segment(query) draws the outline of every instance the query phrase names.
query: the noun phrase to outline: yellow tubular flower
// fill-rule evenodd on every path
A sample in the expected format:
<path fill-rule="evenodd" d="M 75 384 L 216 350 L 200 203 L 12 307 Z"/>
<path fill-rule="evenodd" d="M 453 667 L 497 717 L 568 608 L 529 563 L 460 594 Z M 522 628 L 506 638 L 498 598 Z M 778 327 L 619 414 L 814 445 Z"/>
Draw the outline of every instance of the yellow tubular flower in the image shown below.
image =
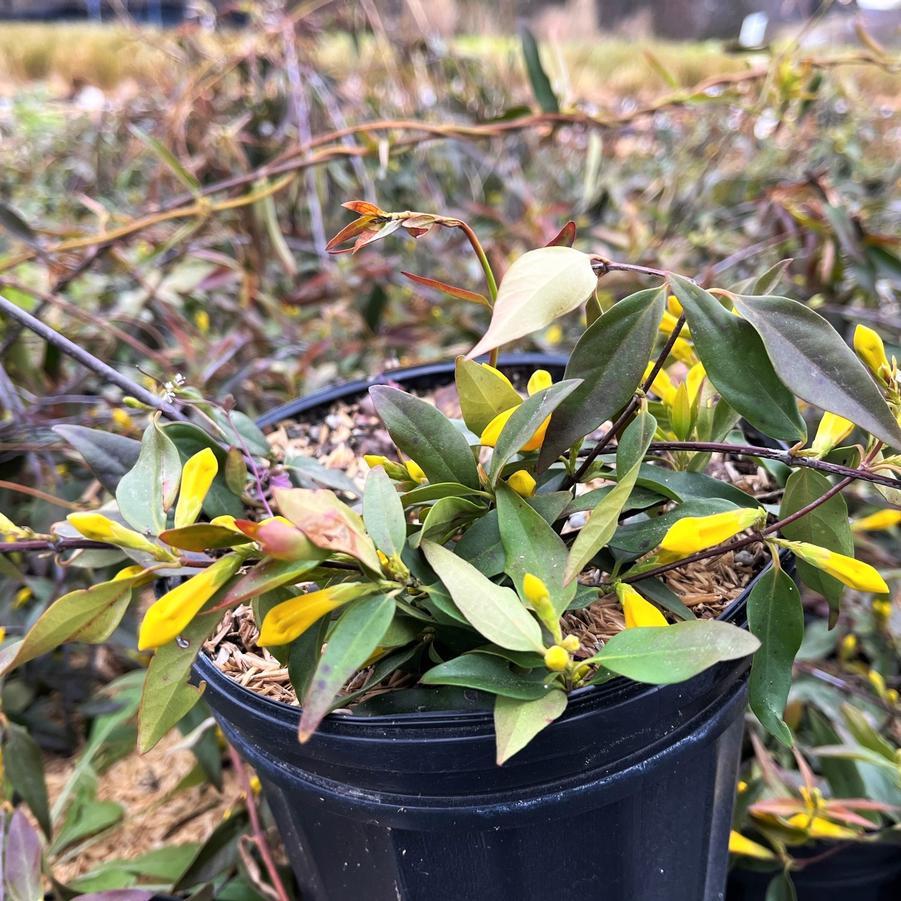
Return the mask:
<path fill-rule="evenodd" d="M 853 830 L 834 823 L 823 817 L 814 816 L 804 813 L 797 813 L 787 818 L 788 824 L 794 828 L 805 831 L 812 838 L 824 838 L 831 839 L 854 838 L 859 834 Z"/>
<path fill-rule="evenodd" d="M 525 498 L 530 497 L 534 494 L 536 487 L 536 481 L 528 471 L 524 469 L 520 469 L 515 472 L 508 478 L 507 483 L 518 495 Z"/>
<path fill-rule="evenodd" d="M 676 296 L 671 294 L 667 299 L 667 309 L 673 316 L 678 317 L 683 313 L 683 308 Z"/>
<path fill-rule="evenodd" d="M 876 531 L 887 530 L 901 523 L 901 510 L 895 509 L 885 509 L 870 514 L 852 523 L 851 527 L 853 531 L 857 532 L 862 531 Z"/>
<path fill-rule="evenodd" d="M 841 443 L 854 429 L 854 423 L 844 418 L 830 412 L 825 412 L 819 423 L 811 449 L 820 457 L 824 456 Z"/>
<path fill-rule="evenodd" d="M 164 549 L 154 544 L 138 532 L 124 526 L 99 513 L 81 512 L 69 514 L 66 519 L 79 533 L 90 540 L 110 543 L 120 547 L 143 551 L 152 555 L 157 559 L 167 560 L 171 559 L 171 555 Z"/>
<path fill-rule="evenodd" d="M 658 627 L 667 626 L 668 622 L 660 611 L 651 603 L 642 597 L 632 586 L 625 583 L 617 583 L 614 588 L 623 608 L 626 629 L 641 627 Z"/>
<path fill-rule="evenodd" d="M 660 550 L 671 559 L 678 559 L 718 544 L 754 525 L 762 525 L 767 514 L 761 509 L 741 508 L 701 517 L 686 517 L 676 522 L 669 528 L 660 545 Z"/>
<path fill-rule="evenodd" d="M 419 484 L 426 483 L 428 479 L 425 473 L 419 465 L 414 460 L 407 460 L 404 465 L 409 475 L 413 481 Z"/>
<path fill-rule="evenodd" d="M 550 374 L 547 370 L 539 369 L 532 374 L 527 385 L 527 389 L 529 396 L 533 395 L 548 388 L 553 384 L 553 380 Z"/>
<path fill-rule="evenodd" d="M 696 364 L 698 360 L 693 347 L 690 343 L 680 336 L 676 339 L 671 352 L 674 357 L 681 362 L 690 367 Z"/>
<path fill-rule="evenodd" d="M 315 591 L 300 595 L 278 604 L 269 611 L 263 620 L 257 645 L 263 647 L 287 644 L 301 635 L 312 625 L 327 614 L 373 589 L 368 583 L 343 583 Z"/>
<path fill-rule="evenodd" d="M 666 406 L 671 407 L 675 399 L 676 393 L 676 389 L 666 371 L 661 369 L 655 378 L 651 385 L 651 389 L 660 399 Z M 642 383 L 650 376 L 655 364 L 652 362 L 647 366 L 642 379 Z"/>
<path fill-rule="evenodd" d="M 179 494 L 174 516 L 174 528 L 180 528 L 195 522 L 201 511 L 203 503 L 218 471 L 218 462 L 212 449 L 205 448 L 187 459 L 183 468 Z"/>
<path fill-rule="evenodd" d="M 706 371 L 701 363 L 697 363 L 688 371 L 685 381 L 687 388 L 689 398 L 691 403 L 694 404 L 700 392 L 703 382 L 706 377 Z"/>
<path fill-rule="evenodd" d="M 883 342 L 879 334 L 866 326 L 858 324 L 856 327 L 853 339 L 853 345 L 855 350 L 874 375 L 884 379 L 888 374 L 890 367 Z"/>
<path fill-rule="evenodd" d="M 139 650 L 158 647 L 176 639 L 210 599 L 239 570 L 241 559 L 236 555 L 229 555 L 218 560 L 201 572 L 174 588 L 154 603 L 148 610 L 141 624 L 138 642 Z"/>
<path fill-rule="evenodd" d="M 779 539 L 776 543 L 791 550 L 798 558 L 825 572 L 844 584 L 859 591 L 881 594 L 889 592 L 889 588 L 882 576 L 870 565 L 851 557 L 809 543 Z"/>
<path fill-rule="evenodd" d="M 729 852 L 733 854 L 752 857 L 763 860 L 775 859 L 774 853 L 764 846 L 747 838 L 735 830 L 731 830 L 729 838 Z"/>

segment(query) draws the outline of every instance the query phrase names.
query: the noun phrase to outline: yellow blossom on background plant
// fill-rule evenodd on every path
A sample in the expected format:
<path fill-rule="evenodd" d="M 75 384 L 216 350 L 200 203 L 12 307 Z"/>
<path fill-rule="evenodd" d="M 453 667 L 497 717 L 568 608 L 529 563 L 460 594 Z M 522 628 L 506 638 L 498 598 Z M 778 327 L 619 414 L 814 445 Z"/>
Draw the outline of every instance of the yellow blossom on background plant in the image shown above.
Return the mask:
<path fill-rule="evenodd" d="M 858 520 L 852 522 L 851 527 L 853 531 L 880 531 L 889 529 L 901 523 L 901 510 L 895 509 L 883 509 L 870 514 Z"/>
<path fill-rule="evenodd" d="M 672 406 L 676 395 L 676 388 L 666 371 L 661 369 L 655 377 L 651 385 L 651 389 L 660 399 L 667 406 Z M 655 366 L 654 362 L 649 362 L 642 378 L 642 382 L 647 380 Z"/>

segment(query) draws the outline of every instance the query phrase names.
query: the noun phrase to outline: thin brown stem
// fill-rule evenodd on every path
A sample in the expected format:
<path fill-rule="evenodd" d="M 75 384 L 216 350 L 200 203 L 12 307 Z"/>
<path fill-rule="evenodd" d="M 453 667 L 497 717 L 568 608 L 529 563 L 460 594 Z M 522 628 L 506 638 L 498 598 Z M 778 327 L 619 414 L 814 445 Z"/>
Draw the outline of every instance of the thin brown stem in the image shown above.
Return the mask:
<path fill-rule="evenodd" d="M 231 744 L 228 745 L 229 756 L 244 793 L 254 841 L 258 849 L 270 878 L 274 890 L 279 901 L 291 901 L 279 874 L 259 813 L 245 764 Z"/>
<path fill-rule="evenodd" d="M 28 495 L 44 501 L 52 505 L 75 511 L 81 511 L 84 505 L 61 499 L 35 488 L 14 483 L 4 480 L 0 480 L 0 490 L 8 490 Z"/>

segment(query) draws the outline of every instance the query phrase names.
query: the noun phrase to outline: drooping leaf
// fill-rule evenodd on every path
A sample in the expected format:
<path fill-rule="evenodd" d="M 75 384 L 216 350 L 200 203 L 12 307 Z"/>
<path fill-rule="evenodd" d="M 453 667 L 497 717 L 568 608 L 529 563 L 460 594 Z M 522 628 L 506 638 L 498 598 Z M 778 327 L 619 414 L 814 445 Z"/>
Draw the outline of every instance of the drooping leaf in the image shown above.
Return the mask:
<path fill-rule="evenodd" d="M 497 764 L 501 765 L 525 747 L 539 733 L 562 715 L 567 705 L 567 694 L 559 689 L 553 689 L 542 697 L 535 700 L 520 700 L 500 696 L 496 697 L 494 713 L 497 753 Z"/>
<path fill-rule="evenodd" d="M 406 520 L 402 502 L 392 481 L 380 466 L 369 471 L 365 484 L 363 500 L 363 517 L 366 528 L 376 547 L 388 556 L 400 555 L 406 540 Z"/>
<path fill-rule="evenodd" d="M 665 292 L 659 288 L 636 293 L 618 302 L 585 331 L 575 346 L 567 364 L 564 379 L 582 379 L 582 384 L 559 406 L 552 416 L 541 452 L 540 468 L 545 468 L 579 439 L 590 433 L 624 406 L 639 386 L 653 348 L 665 305 Z"/>
<path fill-rule="evenodd" d="M 761 295 L 771 294 L 785 274 L 794 259 L 788 258 L 780 261 L 772 266 L 759 276 L 746 279 L 731 288 L 733 292 L 738 294 Z"/>
<path fill-rule="evenodd" d="M 405 271 L 401 271 L 402 275 L 414 282 L 434 289 L 453 298 L 479 304 L 490 307 L 490 303 L 484 295 L 451 285 L 433 278 L 431 278 Z"/>
<path fill-rule="evenodd" d="M 466 357 L 471 359 L 519 338 L 544 328 L 558 318 L 575 309 L 589 298 L 595 288 L 597 280 L 590 255 L 565 246 L 552 246 L 530 251 L 516 259 L 502 279 L 488 330 Z"/>
<path fill-rule="evenodd" d="M 28 806 L 47 838 L 51 837 L 52 827 L 47 789 L 44 772 L 42 751 L 25 728 L 14 723 L 8 723 L 6 739 L 3 748 L 3 761 L 6 775 L 12 786 Z"/>
<path fill-rule="evenodd" d="M 144 432 L 139 457 L 133 468 L 121 478 L 116 491 L 116 499 L 120 512 L 128 524 L 139 531 L 157 535 L 166 528 L 166 512 L 174 502 L 177 493 L 181 471 L 181 459 L 174 443 L 163 431 L 158 422 L 158 417 L 154 416 Z"/>
<path fill-rule="evenodd" d="M 299 738 L 302 743 L 309 739 L 330 707 L 333 699 L 347 679 L 362 666 L 376 648 L 390 625 L 395 613 L 395 599 L 389 595 L 377 594 L 351 604 L 339 618 L 330 636 L 304 700 L 299 729 Z"/>
<path fill-rule="evenodd" d="M 499 586 L 489 580 L 472 565 L 444 547 L 429 541 L 423 541 L 421 547 L 428 561 L 449 592 L 457 607 L 476 630 L 489 640 L 502 647 L 514 650 L 543 652 L 544 648 L 539 624 L 526 609 L 512 589 Z"/>
<path fill-rule="evenodd" d="M 782 743 L 790 747 L 793 743 L 792 732 L 782 717 L 792 680 L 792 664 L 804 635 L 804 618 L 800 595 L 794 581 L 781 569 L 774 566 L 763 573 L 752 588 L 747 601 L 747 611 L 750 630 L 760 641 L 760 647 L 753 658 L 749 689 L 750 706 L 764 727 Z"/>
<path fill-rule="evenodd" d="M 789 873 L 783 872 L 773 877 L 767 886 L 766 895 L 764 901 L 797 901 L 797 893 L 793 882 Z"/>
<path fill-rule="evenodd" d="M 542 668 L 527 672 L 515 673 L 511 668 L 509 662 L 496 655 L 474 652 L 460 655 L 427 671 L 420 680 L 421 684 L 444 685 L 455 685 L 522 700 L 534 700 L 547 694 L 548 673 Z"/>
<path fill-rule="evenodd" d="M 142 444 L 137 440 L 98 429 L 93 429 L 82 426 L 65 424 L 53 426 L 53 431 L 57 433 L 78 452 L 105 489 L 114 495 L 121 478 L 137 464 Z"/>
<path fill-rule="evenodd" d="M 538 44 L 531 30 L 526 25 L 521 25 L 519 29 L 522 44 L 523 54 L 528 76 L 536 99 L 542 111 L 548 113 L 559 113 L 559 104 L 548 77 L 541 62 Z"/>
<path fill-rule="evenodd" d="M 763 433 L 772 437 L 796 441 L 805 437 L 806 429 L 792 393 L 779 378 L 760 336 L 749 322 L 730 313 L 710 294 L 686 279 L 673 275 L 670 280 L 671 288 L 684 309 L 696 350 L 711 382 L 727 403 Z"/>
<path fill-rule="evenodd" d="M 755 652 L 760 644 L 759 640 L 748 632 L 730 624 L 716 620 L 693 620 L 662 627 L 651 627 L 628 629 L 614 635 L 591 660 L 618 674 L 640 682 L 655 684 L 671 684 L 691 678 L 714 664 L 747 656 Z"/>
<path fill-rule="evenodd" d="M 735 307 L 760 335 L 775 369 L 783 383 L 803 400 L 850 420 L 889 446 L 901 449 L 901 430 L 882 394 L 857 356 L 825 319 L 803 303 L 779 296 L 734 296 Z"/>
<path fill-rule="evenodd" d="M 897 762 L 896 751 L 892 743 L 882 735 L 872 726 L 863 712 L 850 704 L 846 703 L 841 705 L 841 712 L 844 722 L 852 736 L 860 745 L 880 755 L 890 762 Z"/>
<path fill-rule="evenodd" d="M 806 515 L 782 529 L 782 535 L 789 540 L 805 542 L 849 556 L 854 555 L 854 541 L 849 522 L 847 504 L 840 492 Z M 824 495 L 833 486 L 828 477 L 811 469 L 798 469 L 791 474 L 787 482 L 780 509 L 780 518 L 788 517 Z M 837 619 L 844 587 L 839 581 L 818 568 L 798 559 L 796 563 L 798 575 L 804 584 L 823 595 L 827 599 L 830 608 L 829 621 L 831 629 Z"/>
<path fill-rule="evenodd" d="M 498 487 L 496 498 L 499 527 L 505 555 L 505 571 L 512 579 L 518 590 L 522 595 L 524 574 L 531 573 L 541 579 L 547 587 L 556 612 L 561 615 L 573 598 L 578 586 L 574 581 L 564 586 L 564 574 L 568 551 L 562 539 L 537 511 L 505 484 L 501 483 Z"/>
<path fill-rule="evenodd" d="M 572 247 L 574 243 L 576 235 L 576 223 L 570 219 L 544 246 L 567 246 Z"/>
<path fill-rule="evenodd" d="M 472 450 L 464 437 L 443 414 L 430 404 L 398 389 L 386 386 L 375 386 L 370 389 L 370 396 L 395 445 L 417 463 L 426 474 L 430 482 L 457 482 L 476 489 L 481 487 Z"/>
<path fill-rule="evenodd" d="M 44 896 L 42 884 L 42 852 L 40 838 L 23 811 L 17 809 L 13 811 L 6 834 L 5 853 L 0 856 L 4 865 L 4 870 L 0 872 L 0 888 L 5 888 L 7 901 L 41 901 Z"/>
<path fill-rule="evenodd" d="M 489 368 L 461 356 L 456 359 L 455 382 L 465 424 L 475 434 L 480 435 L 488 424 L 499 414 L 521 403 L 522 399 L 506 378 Z"/>
<path fill-rule="evenodd" d="M 495 485 L 506 463 L 526 445 L 544 421 L 580 384 L 576 379 L 560 382 L 535 393 L 516 408 L 502 429 L 495 446 L 489 468 L 489 481 Z"/>
<path fill-rule="evenodd" d="M 641 463 L 656 430 L 656 421 L 653 416 L 641 410 L 622 435 L 617 450 L 617 469 L 618 481 L 616 485 L 591 512 L 587 521 L 580 531 L 569 552 L 565 574 L 565 582 L 571 583 L 598 551 L 609 543 L 617 529 L 619 517 L 633 489 L 640 470 Z"/>

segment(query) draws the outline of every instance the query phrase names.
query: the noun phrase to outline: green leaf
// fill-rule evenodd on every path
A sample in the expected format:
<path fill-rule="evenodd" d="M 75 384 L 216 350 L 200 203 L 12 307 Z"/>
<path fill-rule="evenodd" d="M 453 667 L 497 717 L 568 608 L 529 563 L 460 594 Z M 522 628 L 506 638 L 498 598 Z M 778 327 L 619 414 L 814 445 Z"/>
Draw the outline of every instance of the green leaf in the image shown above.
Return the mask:
<path fill-rule="evenodd" d="M 169 642 L 155 651 L 147 670 L 140 704 L 138 744 L 140 753 L 146 753 L 172 728 L 177 724 L 199 700 L 201 691 L 188 683 L 191 667 L 205 640 L 221 620 L 221 611 L 210 610 L 195 617 L 183 631 L 179 642 Z"/>
<path fill-rule="evenodd" d="M 777 875 L 768 884 L 764 901 L 797 901 L 797 896 L 794 884 L 789 873 L 785 872 Z"/>
<path fill-rule="evenodd" d="M 542 65 L 537 42 L 531 30 L 526 25 L 521 25 L 519 29 L 522 45 L 523 55 L 529 79 L 535 97 L 542 111 L 546 113 L 556 113 L 560 111 L 559 104 L 548 77 Z"/>
<path fill-rule="evenodd" d="M 686 606 L 676 594 L 660 579 L 651 577 L 634 582 L 633 586 L 641 595 L 674 614 L 678 619 L 689 621 L 697 618 L 690 607 Z"/>
<path fill-rule="evenodd" d="M 6 775 L 14 790 L 20 795 L 31 811 L 47 838 L 51 838 L 52 828 L 48 796 L 44 773 L 42 752 L 26 729 L 14 723 L 8 723 L 7 732 L 3 749 L 3 759 Z"/>
<path fill-rule="evenodd" d="M 302 743 L 310 738 L 327 712 L 333 700 L 347 679 L 359 669 L 379 645 L 395 614 L 395 599 L 389 595 L 379 594 L 354 602 L 341 615 L 331 633 L 312 680 L 311 686 L 304 699 L 299 729 L 299 738 Z"/>
<path fill-rule="evenodd" d="M 671 287 L 684 309 L 696 350 L 712 384 L 730 406 L 766 435 L 796 441 L 805 438 L 806 427 L 798 411 L 794 396 L 780 379 L 770 360 L 763 341 L 751 323 L 730 313 L 710 294 L 686 279 L 673 275 L 670 280 Z"/>
<path fill-rule="evenodd" d="M 115 825 L 123 818 L 125 811 L 120 804 L 110 801 L 100 801 L 93 798 L 77 798 L 68 809 L 52 847 L 53 852 L 58 853 L 66 848 Z"/>
<path fill-rule="evenodd" d="M 890 762 L 897 762 L 896 751 L 893 745 L 873 728 L 862 711 L 846 703 L 841 706 L 842 717 L 852 736 L 860 745 L 880 755 Z"/>
<path fill-rule="evenodd" d="M 631 494 L 640 470 L 641 463 L 656 430 L 656 421 L 653 416 L 641 410 L 623 434 L 618 445 L 616 462 L 618 481 L 616 485 L 591 512 L 587 521 L 580 531 L 570 550 L 565 573 L 565 583 L 571 583 L 593 557 L 610 542 L 618 527 L 618 519 Z"/>
<path fill-rule="evenodd" d="M 464 498 L 454 497 L 447 497 L 436 502 L 429 510 L 423 522 L 417 541 L 429 537 L 440 542 L 446 541 L 467 522 L 479 517 L 486 509 L 483 505 L 475 503 Z"/>
<path fill-rule="evenodd" d="M 369 471 L 364 488 L 363 505 L 363 516 L 367 532 L 375 543 L 376 547 L 388 556 L 400 555 L 406 540 L 406 520 L 402 502 L 394 485 L 381 466 Z"/>
<path fill-rule="evenodd" d="M 763 726 L 776 738 L 790 748 L 793 744 L 792 732 L 782 718 L 792 681 L 792 664 L 803 639 L 804 629 L 804 618 L 800 595 L 794 581 L 784 571 L 773 566 L 762 574 L 753 587 L 747 600 L 747 612 L 750 631 L 760 640 L 760 648 L 754 655 L 750 677 L 749 696 L 750 706 Z"/>
<path fill-rule="evenodd" d="M 481 486 L 473 452 L 465 438 L 442 413 L 429 403 L 395 388 L 384 386 L 373 386 L 369 391 L 377 412 L 385 425 L 395 445 L 421 467 L 431 482 L 457 482 L 478 490 Z"/>
<path fill-rule="evenodd" d="M 319 560 L 282 561 L 272 558 L 267 558 L 262 560 L 242 576 L 228 586 L 225 594 L 218 598 L 217 609 L 222 609 L 242 603 L 281 586 L 296 583 L 300 578 L 318 565 Z"/>
<path fill-rule="evenodd" d="M 892 776 L 896 785 L 901 784 L 901 775 L 898 771 L 897 761 L 886 759 L 882 754 L 867 747 L 846 745 L 839 745 L 835 746 L 822 746 L 811 748 L 810 753 L 821 758 L 835 758 L 869 764 L 886 771 Z"/>
<path fill-rule="evenodd" d="M 265 458 L 271 456 L 272 449 L 261 429 L 245 414 L 236 410 L 232 410 L 227 414 L 218 407 L 213 407 L 209 411 L 211 417 L 221 429 L 225 440 L 231 444 L 238 446 L 246 445 L 247 449 L 251 454 Z"/>
<path fill-rule="evenodd" d="M 636 293 L 618 302 L 585 331 L 574 348 L 567 364 L 564 379 L 582 379 L 582 383 L 554 412 L 541 450 L 540 468 L 544 469 L 575 443 L 610 418 L 627 403 L 639 386 L 655 342 L 665 306 L 666 293 L 658 288 Z"/>
<path fill-rule="evenodd" d="M 135 125 L 131 124 L 127 126 L 131 133 L 154 153 L 192 195 L 199 196 L 200 185 L 196 177 L 183 166 L 169 149 L 158 140 Z"/>
<path fill-rule="evenodd" d="M 867 370 L 837 332 L 823 317 L 800 302 L 778 296 L 734 296 L 735 307 L 760 335 L 775 369 L 786 386 L 803 400 L 848 419 L 891 447 L 901 448 L 901 431 L 888 405 Z"/>
<path fill-rule="evenodd" d="M 108 492 L 115 495 L 118 484 L 124 475 L 136 465 L 141 449 L 141 443 L 137 440 L 97 429 L 92 429 L 76 425 L 56 425 L 52 430 L 58 434 L 78 452 L 101 484 Z"/>
<path fill-rule="evenodd" d="M 475 629 L 487 639 L 500 646 L 512 650 L 535 651 L 543 653 L 544 647 L 539 624 L 526 609 L 516 594 L 511 589 L 496 585 L 479 572 L 474 566 L 440 545 L 425 540 L 420 546 L 428 561 L 449 592 L 457 607 Z"/>
<path fill-rule="evenodd" d="M 783 536 L 789 540 L 806 542 L 849 556 L 854 555 L 854 543 L 849 521 L 846 501 L 841 494 L 837 494 L 809 513 L 781 530 Z M 780 508 L 779 519 L 790 516 L 822 496 L 831 489 L 832 484 L 828 477 L 811 469 L 797 469 L 788 479 Z M 830 628 L 836 624 L 844 587 L 837 579 L 799 559 L 795 561 L 799 578 L 809 587 L 826 598 L 830 607 L 829 622 Z"/>
<path fill-rule="evenodd" d="M 539 733 L 562 715 L 567 705 L 567 695 L 563 690 L 555 689 L 535 700 L 520 700 L 500 696 L 496 698 L 494 710 L 494 721 L 496 736 L 497 764 L 501 765 L 525 747 Z"/>
<path fill-rule="evenodd" d="M 597 277 L 592 266 L 592 256 L 565 246 L 552 246 L 530 251 L 517 258 L 503 277 L 493 309 L 491 322 L 486 333 L 466 357 L 472 359 L 504 344 L 544 328 L 558 318 L 575 309 L 588 299 L 596 287 Z"/>
<path fill-rule="evenodd" d="M 158 422 L 158 416 L 154 416 L 143 435 L 139 457 L 134 467 L 122 477 L 116 490 L 116 498 L 119 510 L 128 524 L 139 531 L 157 535 L 166 528 L 166 512 L 174 502 L 178 490 L 182 465 L 178 450 L 172 440 L 163 432 Z"/>
<path fill-rule="evenodd" d="M 455 554 L 467 561 L 484 575 L 490 578 L 503 572 L 505 565 L 505 552 L 500 533 L 498 519 L 498 513 L 496 509 L 489 511 L 482 517 L 474 522 L 455 546 Z"/>
<path fill-rule="evenodd" d="M 759 640 L 748 632 L 730 624 L 715 620 L 693 620 L 662 627 L 648 627 L 628 629 L 614 635 L 590 661 L 636 681 L 653 684 L 670 684 L 686 680 L 719 662 L 741 658 L 753 653 L 760 645 Z"/>
<path fill-rule="evenodd" d="M 170 546 L 189 551 L 200 552 L 207 550 L 222 549 L 248 543 L 252 540 L 249 537 L 237 532 L 233 529 L 207 523 L 195 523 L 181 528 L 165 530 L 160 535 L 161 540 Z"/>
<path fill-rule="evenodd" d="M 864 782 L 856 763 L 832 758 L 823 758 L 818 763 L 818 768 L 828 782 L 833 796 L 839 798 L 856 798 L 865 797 L 866 790 Z M 810 729 L 810 740 L 812 744 L 824 746 L 840 744 L 841 738 L 823 714 L 810 704 L 806 712 Z"/>
<path fill-rule="evenodd" d="M 471 497 L 483 494 L 470 487 L 452 482 L 424 484 L 410 490 L 401 495 L 402 506 L 406 508 L 439 500 L 450 497 Z"/>
<path fill-rule="evenodd" d="M 488 473 L 490 483 L 494 486 L 507 463 L 532 437 L 545 420 L 579 385 L 578 381 L 570 380 L 560 382 L 538 392 L 531 396 L 515 409 L 501 431 L 493 451 Z"/>
<path fill-rule="evenodd" d="M 782 260 L 775 264 L 758 277 L 752 277 L 744 280 L 731 288 L 732 292 L 739 294 L 762 295 L 770 294 L 777 286 L 785 274 L 794 259 L 788 258 Z"/>
<path fill-rule="evenodd" d="M 552 603 L 558 615 L 562 615 L 575 595 L 578 586 L 574 581 L 564 586 L 564 575 L 568 551 L 562 539 L 537 511 L 505 484 L 499 483 L 496 498 L 499 528 L 505 554 L 505 570 L 522 596 L 523 590 L 523 580 L 527 572 L 541 579 L 548 589 Z"/>
<path fill-rule="evenodd" d="M 290 681 L 298 698 L 303 698 L 309 690 L 313 676 L 318 665 L 331 621 L 329 616 L 323 616 L 318 622 L 303 632 L 301 636 L 291 643 L 288 650 L 288 669 Z"/>
<path fill-rule="evenodd" d="M 8 663 L 4 672 L 35 658 L 52 650 L 83 631 L 87 631 L 111 609 L 116 608 L 122 600 L 131 598 L 133 579 L 122 579 L 103 582 L 85 589 L 78 589 L 61 597 L 48 607 L 31 628 L 23 640 L 16 655 Z"/>
<path fill-rule="evenodd" d="M 534 700 L 547 694 L 549 674 L 542 669 L 523 673 L 515 673 L 511 670 L 509 662 L 496 655 L 474 652 L 461 655 L 427 671 L 420 680 L 421 684 L 454 685 L 484 691 L 496 695 L 523 700 Z"/>
<path fill-rule="evenodd" d="M 241 839 L 246 833 L 248 826 L 248 816 L 245 810 L 240 808 L 216 826 L 172 888 L 172 892 L 180 893 L 191 887 L 221 879 L 223 874 L 231 872 L 240 860 L 238 846 Z"/>
<path fill-rule="evenodd" d="M 475 435 L 480 435 L 488 424 L 499 414 L 521 403 L 523 399 L 507 380 L 488 368 L 472 360 L 467 360 L 461 356 L 456 358 L 455 381 L 464 423 Z"/>

